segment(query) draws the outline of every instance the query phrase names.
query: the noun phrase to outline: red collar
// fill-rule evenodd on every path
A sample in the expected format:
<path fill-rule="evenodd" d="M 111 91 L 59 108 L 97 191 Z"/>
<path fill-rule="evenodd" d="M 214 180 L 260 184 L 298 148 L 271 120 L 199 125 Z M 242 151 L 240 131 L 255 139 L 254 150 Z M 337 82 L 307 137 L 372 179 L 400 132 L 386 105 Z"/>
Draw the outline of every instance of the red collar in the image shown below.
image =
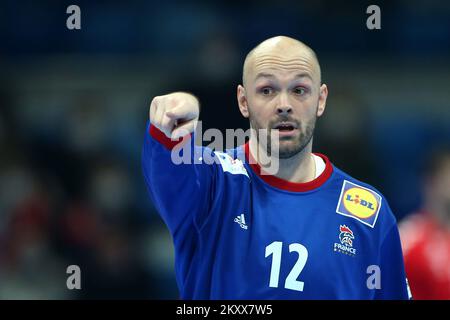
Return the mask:
<path fill-rule="evenodd" d="M 313 153 L 316 155 L 321 157 L 325 162 L 325 170 L 315 179 L 311 181 L 304 183 L 296 183 L 285 180 L 277 177 L 273 175 L 262 175 L 260 166 L 254 159 L 249 150 L 249 143 L 247 142 L 244 146 L 244 150 L 246 159 L 253 171 L 264 181 L 270 185 L 277 188 L 288 191 L 295 192 L 303 192 L 310 191 L 319 187 L 325 183 L 330 177 L 333 171 L 333 168 L 330 161 L 325 155 L 318 153 Z"/>

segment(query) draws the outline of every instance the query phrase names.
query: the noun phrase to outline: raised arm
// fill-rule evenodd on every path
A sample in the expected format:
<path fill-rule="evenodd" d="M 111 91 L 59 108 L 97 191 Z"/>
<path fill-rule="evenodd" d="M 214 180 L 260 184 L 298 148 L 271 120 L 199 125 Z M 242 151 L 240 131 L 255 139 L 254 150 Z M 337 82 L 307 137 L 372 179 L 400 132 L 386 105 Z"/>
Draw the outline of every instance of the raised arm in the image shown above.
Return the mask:
<path fill-rule="evenodd" d="M 195 164 L 194 158 L 199 148 L 194 146 L 193 133 L 195 129 L 195 124 L 199 116 L 199 103 L 196 97 L 190 94 L 182 92 L 178 92 L 156 97 L 151 102 L 149 113 L 150 119 L 144 141 L 142 156 L 142 164 L 145 181 L 151 197 L 156 208 L 168 227 L 175 240 L 175 244 L 188 233 L 199 227 L 197 219 L 206 215 L 211 192 L 214 173 L 214 166 L 205 164 Z M 171 153 L 179 142 L 183 144 L 182 150 L 190 150 L 189 163 L 176 164 L 172 160 Z"/>

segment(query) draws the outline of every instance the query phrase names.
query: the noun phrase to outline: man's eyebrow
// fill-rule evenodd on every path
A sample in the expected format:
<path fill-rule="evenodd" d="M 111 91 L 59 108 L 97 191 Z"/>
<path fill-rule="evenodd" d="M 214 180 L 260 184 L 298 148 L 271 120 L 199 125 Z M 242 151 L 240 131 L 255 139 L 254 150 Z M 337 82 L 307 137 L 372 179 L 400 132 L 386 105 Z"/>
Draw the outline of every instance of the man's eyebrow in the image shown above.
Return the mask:
<path fill-rule="evenodd" d="M 262 73 L 258 73 L 255 79 L 256 80 L 258 80 L 260 78 L 275 78 L 275 76 L 273 74 L 261 72 Z M 299 73 L 294 76 L 295 79 L 300 78 L 308 78 L 312 81 L 313 81 L 312 76 L 308 73 Z"/>
<path fill-rule="evenodd" d="M 294 77 L 297 78 L 304 78 L 304 77 L 308 78 L 312 81 L 313 81 L 312 76 L 308 73 L 301 73 L 299 74 L 298 74 Z"/>
<path fill-rule="evenodd" d="M 268 73 L 258 73 L 255 79 L 256 80 L 258 80 L 260 78 L 274 78 L 276 77 L 272 74 Z"/>

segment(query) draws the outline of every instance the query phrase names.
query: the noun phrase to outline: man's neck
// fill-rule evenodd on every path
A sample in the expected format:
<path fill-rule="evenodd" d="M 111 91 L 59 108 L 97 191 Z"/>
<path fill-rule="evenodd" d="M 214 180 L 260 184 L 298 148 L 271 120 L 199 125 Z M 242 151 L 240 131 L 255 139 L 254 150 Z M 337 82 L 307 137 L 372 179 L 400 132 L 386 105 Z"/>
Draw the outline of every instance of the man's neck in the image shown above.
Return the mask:
<path fill-rule="evenodd" d="M 311 152 L 312 150 L 312 139 L 301 152 L 292 157 L 284 159 L 277 159 L 279 162 L 278 170 L 275 176 L 281 179 L 296 183 L 305 183 L 314 180 L 316 171 L 314 159 Z M 264 149 L 257 143 L 256 139 L 250 139 L 249 145 L 251 154 L 264 171 L 264 167 L 259 159 L 268 159 L 267 154 Z M 264 155 L 262 157 L 257 155 Z"/>

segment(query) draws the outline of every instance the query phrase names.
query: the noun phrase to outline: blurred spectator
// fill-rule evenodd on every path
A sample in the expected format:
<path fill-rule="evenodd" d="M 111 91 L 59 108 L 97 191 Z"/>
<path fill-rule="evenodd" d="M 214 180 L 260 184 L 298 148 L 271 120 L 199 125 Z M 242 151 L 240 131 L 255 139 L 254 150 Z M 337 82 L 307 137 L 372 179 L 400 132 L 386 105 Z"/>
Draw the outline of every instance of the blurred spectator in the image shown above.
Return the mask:
<path fill-rule="evenodd" d="M 49 198 L 49 190 L 45 189 L 39 180 L 33 175 L 28 167 L 15 159 L 16 163 L 1 170 L 0 175 L 0 188 L 1 194 L 0 199 L 3 204 L 2 220 L 6 227 L 0 233 L 0 299 L 61 299 L 70 297 L 70 293 L 65 286 L 65 267 L 63 262 L 53 249 L 50 230 L 51 226 L 52 204 Z"/>
<path fill-rule="evenodd" d="M 450 299 L 450 147 L 439 151 L 432 155 L 425 170 L 424 189 L 424 205 L 421 211 L 410 216 L 400 224 L 400 229 L 405 261 L 405 266 L 412 293 L 414 299 Z"/>

